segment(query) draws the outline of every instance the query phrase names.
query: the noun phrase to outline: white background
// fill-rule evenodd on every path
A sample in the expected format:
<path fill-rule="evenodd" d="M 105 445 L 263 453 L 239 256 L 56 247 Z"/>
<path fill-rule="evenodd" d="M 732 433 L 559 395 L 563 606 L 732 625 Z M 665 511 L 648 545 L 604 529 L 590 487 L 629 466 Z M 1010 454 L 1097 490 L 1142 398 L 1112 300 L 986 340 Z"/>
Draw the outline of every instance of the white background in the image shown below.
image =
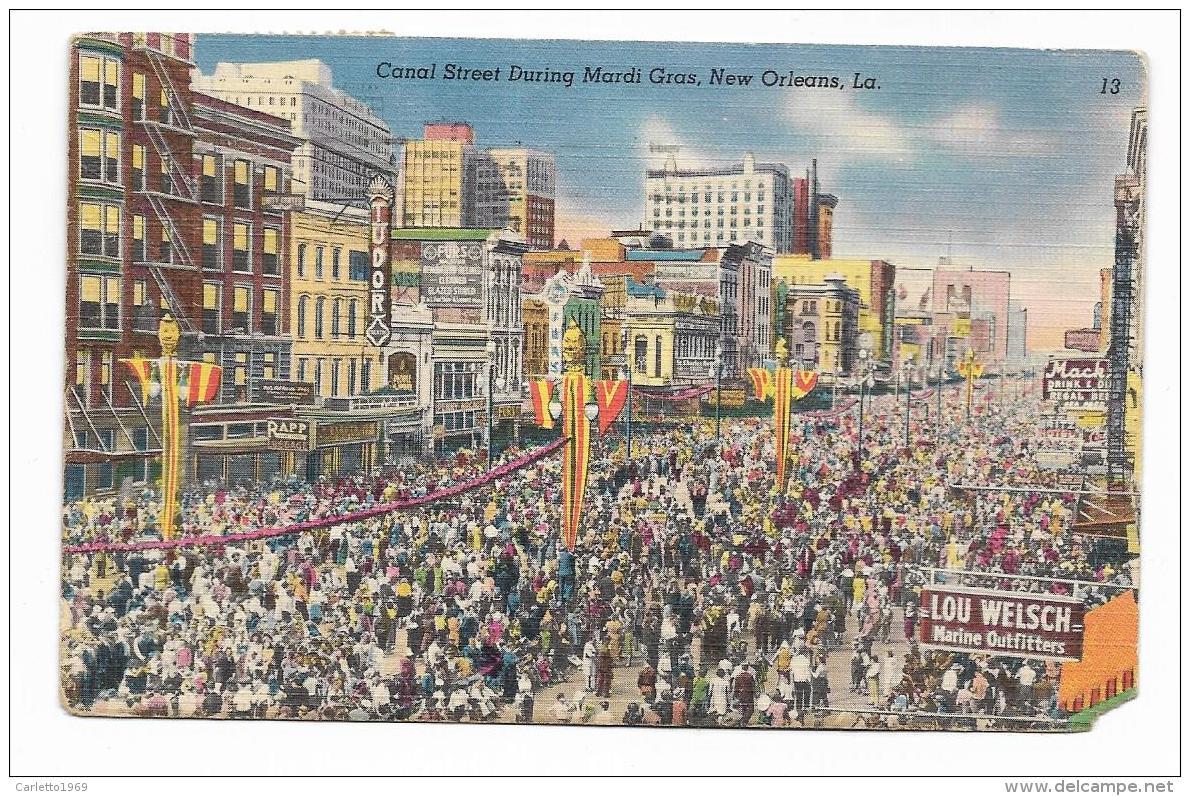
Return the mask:
<path fill-rule="evenodd" d="M 175 13 L 141 12 L 15 13 L 11 35 L 11 257 L 11 554 L 11 770 L 21 782 L 105 774 L 567 774 L 590 773 L 1058 776 L 1081 779 L 1176 775 L 1179 767 L 1180 536 L 1178 506 L 1179 236 L 1179 20 L 1176 15 L 1113 12 L 717 13 L 416 12 L 262 12 Z M 1102 718 L 1090 734 L 1055 735 L 741 731 L 121 720 L 70 717 L 57 705 L 58 565 L 63 371 L 66 97 L 69 34 L 86 30 L 153 30 L 211 32 L 385 31 L 394 35 L 558 38 L 1136 49 L 1147 53 L 1150 72 L 1150 132 L 1143 534 L 1140 698 Z M 941 791 L 941 780 L 855 783 L 876 790 Z M 314 782 L 259 783 L 232 784 L 233 792 L 332 787 Z M 950 783 L 965 792 L 1005 792 L 999 781 Z M 91 781 L 89 793 L 127 792 L 137 784 Z M 193 781 L 167 784 L 186 792 L 223 784 Z"/>

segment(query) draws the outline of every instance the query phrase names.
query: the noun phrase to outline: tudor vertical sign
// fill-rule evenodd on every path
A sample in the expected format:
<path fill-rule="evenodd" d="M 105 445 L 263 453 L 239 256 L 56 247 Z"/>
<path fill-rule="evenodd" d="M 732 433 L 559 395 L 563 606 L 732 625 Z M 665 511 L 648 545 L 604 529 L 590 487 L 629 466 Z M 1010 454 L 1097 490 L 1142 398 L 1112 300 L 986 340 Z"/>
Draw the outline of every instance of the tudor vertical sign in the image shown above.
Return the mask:
<path fill-rule="evenodd" d="M 371 259 L 369 278 L 369 319 L 365 334 L 369 343 L 377 347 L 382 347 L 391 339 L 390 313 L 391 258 L 390 254 L 391 218 L 394 193 L 392 188 L 386 180 L 378 176 L 369 184 L 370 218 L 370 236 Z"/>

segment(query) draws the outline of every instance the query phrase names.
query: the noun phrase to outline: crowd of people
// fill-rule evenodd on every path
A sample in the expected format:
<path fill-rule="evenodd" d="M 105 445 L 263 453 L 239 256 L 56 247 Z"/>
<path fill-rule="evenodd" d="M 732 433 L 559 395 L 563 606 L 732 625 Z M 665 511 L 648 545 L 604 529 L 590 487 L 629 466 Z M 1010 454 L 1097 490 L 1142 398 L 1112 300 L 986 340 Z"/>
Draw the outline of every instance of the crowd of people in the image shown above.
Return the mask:
<path fill-rule="evenodd" d="M 718 438 L 711 422 L 634 430 L 631 456 L 620 433 L 594 442 L 581 535 L 573 553 L 559 544 L 560 456 L 550 456 L 464 494 L 368 519 L 261 541 L 125 553 L 65 553 L 63 560 L 63 692 L 71 711 L 144 715 L 799 727 L 829 711 L 850 710 L 853 720 L 896 721 L 914 713 L 1057 717 L 1057 663 L 924 650 L 915 641 L 917 590 L 932 577 L 973 579 L 965 584 L 1070 593 L 1072 580 L 1087 583 L 1074 594 L 1095 605 L 1131 583 L 1131 570 L 1073 531 L 1074 495 L 1049 490 L 1054 476 L 1032 463 L 1035 398 L 987 406 L 968 422 L 954 393 L 943 423 L 917 406 L 910 447 L 903 446 L 903 403 L 887 395 L 868 400 L 862 441 L 855 413 L 794 417 L 787 485 L 775 490 L 771 418 L 727 418 Z M 481 459 L 465 450 L 449 458 L 309 484 L 294 478 L 263 484 L 202 484 L 182 496 L 182 534 L 224 534 L 333 517 L 460 483 L 484 471 Z M 79 501 L 64 509 L 64 544 L 157 539 L 157 494 L 148 489 L 117 499 Z M 994 489 L 1009 484 L 1032 484 L 1037 491 Z"/>

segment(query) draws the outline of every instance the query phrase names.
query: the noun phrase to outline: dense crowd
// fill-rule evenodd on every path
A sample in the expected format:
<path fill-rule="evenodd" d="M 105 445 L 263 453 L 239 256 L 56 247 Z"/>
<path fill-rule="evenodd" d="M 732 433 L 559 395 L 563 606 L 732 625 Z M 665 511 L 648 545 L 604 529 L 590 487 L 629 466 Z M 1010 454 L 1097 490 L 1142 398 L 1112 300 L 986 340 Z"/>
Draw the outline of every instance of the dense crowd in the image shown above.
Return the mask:
<path fill-rule="evenodd" d="M 914 641 L 917 592 L 935 568 L 964 571 L 997 588 L 1069 592 L 1056 578 L 1104 584 L 1075 594 L 1093 605 L 1130 582 L 1131 572 L 1072 531 L 1074 495 L 1046 491 L 956 490 L 949 486 L 1053 485 L 1053 476 L 1031 463 L 1037 403 L 989 404 L 969 423 L 953 395 L 942 428 L 918 406 L 909 449 L 903 447 L 903 405 L 884 395 L 868 404 L 861 451 L 855 414 L 794 418 L 787 489 L 775 496 L 771 419 L 725 419 L 720 439 L 707 421 L 672 429 L 635 430 L 630 458 L 621 435 L 595 441 L 582 532 L 574 553 L 559 546 L 560 456 L 551 456 L 459 497 L 321 530 L 245 544 L 131 553 L 65 554 L 63 563 L 64 685 L 66 703 L 76 711 L 153 715 L 789 726 L 836 705 L 892 712 L 1056 716 L 1057 663 L 923 651 Z M 265 484 L 204 484 L 182 497 L 183 534 L 221 534 L 335 516 L 459 483 L 483 471 L 482 461 L 464 451 L 447 460 L 311 484 L 292 479 Z M 64 510 L 64 543 L 155 539 L 157 495 L 148 489 L 124 498 L 74 503 Z M 830 672 L 850 671 L 848 685 Z"/>

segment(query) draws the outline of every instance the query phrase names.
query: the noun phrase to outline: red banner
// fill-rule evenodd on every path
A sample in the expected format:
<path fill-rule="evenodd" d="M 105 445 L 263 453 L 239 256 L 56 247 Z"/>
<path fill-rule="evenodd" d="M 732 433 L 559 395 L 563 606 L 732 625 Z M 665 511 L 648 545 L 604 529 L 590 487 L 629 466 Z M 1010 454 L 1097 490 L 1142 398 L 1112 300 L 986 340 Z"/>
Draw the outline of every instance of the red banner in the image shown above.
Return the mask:
<path fill-rule="evenodd" d="M 623 380 L 595 380 L 594 385 L 595 396 L 599 411 L 599 434 L 604 435 L 618 417 L 626 403 L 628 393 L 627 382 Z"/>
<path fill-rule="evenodd" d="M 748 373 L 753 386 L 754 395 L 757 400 L 763 400 L 769 395 L 772 390 L 772 373 L 766 369 L 762 368 L 749 368 Z"/>
<path fill-rule="evenodd" d="M 793 376 L 793 394 L 795 399 L 801 399 L 810 393 L 816 386 L 818 379 L 818 373 L 815 371 L 801 370 L 795 370 Z"/>
<path fill-rule="evenodd" d="M 922 646 L 971 653 L 1064 661 L 1081 659 L 1084 633 L 1084 606 L 1081 600 L 1057 595 L 978 589 L 953 586 L 935 585 L 923 587 L 921 594 L 920 642 Z"/>
<path fill-rule="evenodd" d="M 544 429 L 553 429 L 553 420 L 548 408 L 553 392 L 553 383 L 546 379 L 534 380 L 529 383 L 531 397 L 536 423 Z"/>

